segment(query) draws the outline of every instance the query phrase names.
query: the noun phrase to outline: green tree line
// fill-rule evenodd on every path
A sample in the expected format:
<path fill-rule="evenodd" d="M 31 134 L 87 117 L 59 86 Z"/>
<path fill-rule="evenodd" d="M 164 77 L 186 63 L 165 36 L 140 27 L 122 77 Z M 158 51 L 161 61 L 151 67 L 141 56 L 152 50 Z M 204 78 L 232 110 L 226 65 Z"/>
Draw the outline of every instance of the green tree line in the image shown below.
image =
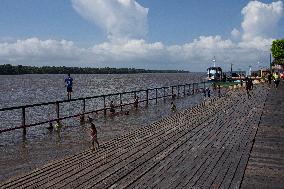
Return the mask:
<path fill-rule="evenodd" d="M 284 65 L 284 39 L 277 39 L 279 40 L 274 40 L 272 43 L 272 48 L 271 48 L 273 59 L 274 57 L 274 64 Z"/>
<path fill-rule="evenodd" d="M 68 67 L 62 66 L 58 67 L 54 66 L 45 66 L 41 67 L 31 66 L 24 66 L 20 65 L 14 66 L 10 64 L 3 64 L 5 65 L 0 65 L 0 75 L 9 75 L 30 74 L 68 74 L 66 73 L 75 74 L 126 74 L 147 73 L 188 73 L 188 71 L 178 70 L 148 70 L 144 69 L 124 68 L 111 68 L 107 67 L 103 68 L 94 68 L 86 67 L 88 68 L 74 67 Z"/>

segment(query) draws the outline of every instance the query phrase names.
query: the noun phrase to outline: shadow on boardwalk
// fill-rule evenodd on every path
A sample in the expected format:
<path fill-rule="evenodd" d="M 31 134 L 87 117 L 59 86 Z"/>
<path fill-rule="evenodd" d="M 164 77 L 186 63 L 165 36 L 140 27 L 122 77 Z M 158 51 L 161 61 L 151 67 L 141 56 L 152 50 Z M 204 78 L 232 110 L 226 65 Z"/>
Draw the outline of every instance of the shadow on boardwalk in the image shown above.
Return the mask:
<path fill-rule="evenodd" d="M 226 96 L 208 101 L 199 106 L 191 108 L 129 133 L 112 140 L 103 143 L 101 148 L 94 152 L 88 150 L 81 153 L 49 164 L 30 173 L 3 183 L 0 187 L 7 188 L 123 188 L 239 188 L 241 184 L 245 187 L 247 176 L 242 183 L 246 167 L 250 166 L 249 158 L 265 103 L 268 91 L 266 86 L 257 86 L 252 93 L 253 99 L 248 99 L 244 91 L 229 92 Z"/>

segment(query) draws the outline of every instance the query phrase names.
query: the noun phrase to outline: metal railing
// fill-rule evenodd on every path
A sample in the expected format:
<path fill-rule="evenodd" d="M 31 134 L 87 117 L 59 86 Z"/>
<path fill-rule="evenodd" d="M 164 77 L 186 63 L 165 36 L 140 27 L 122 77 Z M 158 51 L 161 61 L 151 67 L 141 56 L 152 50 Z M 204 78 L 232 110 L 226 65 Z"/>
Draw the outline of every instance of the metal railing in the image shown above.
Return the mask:
<path fill-rule="evenodd" d="M 147 106 L 151 100 L 155 100 L 156 104 L 158 101 L 158 99 L 170 97 L 174 98 L 193 94 L 200 90 L 205 88 L 207 82 L 202 82 L 200 83 L 195 83 L 179 85 L 175 85 L 171 86 L 154 88 L 132 91 L 102 95 L 92 96 L 88 97 L 76 98 L 69 100 L 65 100 L 33 104 L 13 107 L 4 108 L 0 109 L 0 112 L 15 110 L 21 110 L 21 125 L 15 127 L 3 128 L 0 129 L 0 133 L 21 129 L 23 130 L 23 135 L 26 135 L 28 127 L 32 127 L 49 123 L 54 122 L 58 123 L 63 120 L 76 117 L 80 117 L 80 120 L 84 121 L 84 115 L 96 112 L 103 112 L 106 116 L 107 110 L 111 107 L 107 107 L 106 98 L 108 97 L 119 96 L 119 103 L 114 108 L 120 108 L 120 111 L 123 111 L 123 107 L 128 106 L 134 104 L 134 101 L 129 103 L 123 103 L 123 95 L 129 94 L 133 94 L 135 99 L 137 94 L 142 94 L 145 98 L 137 102 L 139 103 L 146 102 Z M 34 107 L 49 106 L 47 105 L 55 105 L 56 118 L 50 119 L 43 121 L 32 123 L 26 124 L 26 109 Z M 75 114 L 67 116 L 60 116 L 60 104 L 68 102 L 73 102 L 76 101 L 82 101 L 82 109 L 80 113 Z M 101 99 L 103 102 L 103 108 L 93 110 L 89 111 L 86 111 L 86 101 L 91 99 Z M 150 95 L 151 92 L 155 94 Z"/>

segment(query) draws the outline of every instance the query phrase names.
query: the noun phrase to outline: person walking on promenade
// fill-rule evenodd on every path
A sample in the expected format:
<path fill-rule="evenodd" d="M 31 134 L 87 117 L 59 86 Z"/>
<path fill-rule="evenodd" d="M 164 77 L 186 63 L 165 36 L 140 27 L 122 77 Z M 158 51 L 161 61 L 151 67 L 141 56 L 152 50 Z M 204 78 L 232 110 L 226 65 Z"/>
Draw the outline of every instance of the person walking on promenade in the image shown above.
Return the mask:
<path fill-rule="evenodd" d="M 267 78 L 269 86 L 270 88 L 272 77 L 270 71 L 267 76 Z"/>
<path fill-rule="evenodd" d="M 72 87 L 73 83 L 73 79 L 70 75 L 70 73 L 68 73 L 68 76 L 65 80 L 66 85 L 67 89 L 67 96 L 68 100 L 71 100 Z"/>
<path fill-rule="evenodd" d="M 99 143 L 97 139 L 97 130 L 95 124 L 94 125 L 93 120 L 92 118 L 88 116 L 88 119 L 91 126 L 90 129 L 91 134 L 92 148 L 93 152 L 95 149 L 95 144 L 96 142 L 98 149 L 99 147 Z"/>
<path fill-rule="evenodd" d="M 273 78 L 276 90 L 277 88 L 278 90 L 278 86 L 280 82 L 280 78 L 278 72 L 277 72 L 273 74 Z"/>
<path fill-rule="evenodd" d="M 250 92 L 250 91 L 252 87 L 251 84 L 252 86 L 252 82 L 250 78 L 246 77 L 245 81 L 246 85 L 246 89 L 248 97 L 249 99 L 251 97 Z"/>

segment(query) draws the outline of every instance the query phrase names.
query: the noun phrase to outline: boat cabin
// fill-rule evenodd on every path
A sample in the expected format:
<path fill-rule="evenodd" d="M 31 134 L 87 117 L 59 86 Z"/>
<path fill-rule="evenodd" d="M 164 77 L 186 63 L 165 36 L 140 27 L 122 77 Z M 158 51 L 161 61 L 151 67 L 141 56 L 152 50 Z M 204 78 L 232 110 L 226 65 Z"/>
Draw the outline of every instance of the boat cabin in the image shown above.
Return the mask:
<path fill-rule="evenodd" d="M 223 74 L 222 71 L 221 67 L 211 67 L 207 69 L 207 75 L 208 81 L 221 81 L 222 79 Z"/>

